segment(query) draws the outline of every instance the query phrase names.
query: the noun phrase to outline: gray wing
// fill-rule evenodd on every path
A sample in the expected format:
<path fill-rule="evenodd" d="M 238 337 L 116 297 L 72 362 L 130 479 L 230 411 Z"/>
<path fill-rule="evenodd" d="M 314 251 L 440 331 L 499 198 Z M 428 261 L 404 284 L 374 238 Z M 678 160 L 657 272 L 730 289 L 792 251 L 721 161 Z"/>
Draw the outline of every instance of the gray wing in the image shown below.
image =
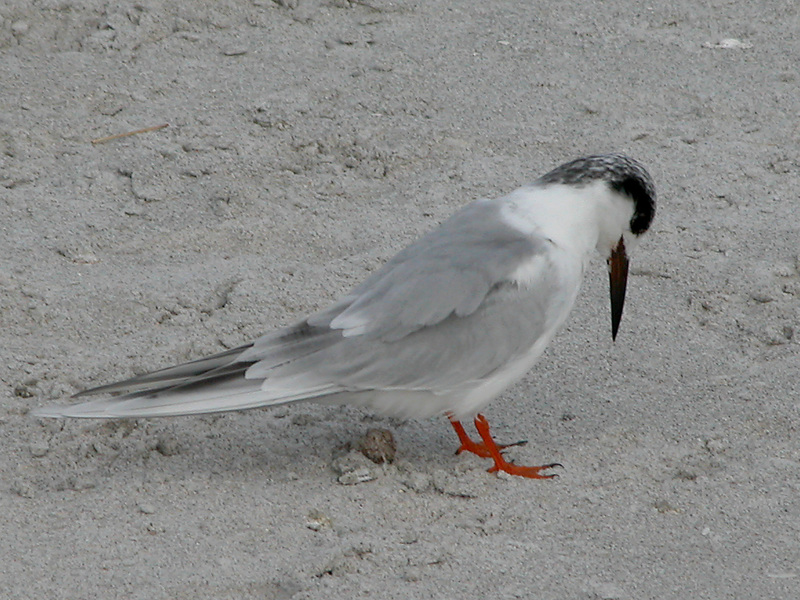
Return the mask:
<path fill-rule="evenodd" d="M 294 328 L 289 336 L 260 338 L 241 358 L 255 363 L 247 370 L 247 378 L 265 379 L 263 390 L 296 390 L 305 386 L 315 389 L 328 384 L 343 392 L 390 389 L 442 391 L 464 386 L 487 377 L 526 351 L 549 329 L 556 316 L 550 305 L 565 300 L 553 292 L 561 284 L 551 256 L 552 245 L 545 240 L 532 238 L 505 224 L 499 217 L 501 201 L 480 201 L 467 206 L 436 229 L 409 246 L 337 304 L 311 317 Z M 522 289 L 511 276 L 523 263 L 537 272 L 536 284 Z"/>
<path fill-rule="evenodd" d="M 406 248 L 338 303 L 293 326 L 263 336 L 250 345 L 83 393 L 126 392 L 123 396 L 67 407 L 46 407 L 36 412 L 41 416 L 112 417 L 131 416 L 161 416 L 225 411 L 367 391 L 391 389 L 440 392 L 468 388 L 528 351 L 556 319 L 554 305 L 564 300 L 551 292 L 559 287 L 558 270 L 553 264 L 552 245 L 544 239 L 531 238 L 504 224 L 499 217 L 501 201 L 478 201 L 462 209 L 436 229 Z M 512 274 L 523 264 L 536 274 L 523 289 L 512 278 Z"/>
<path fill-rule="evenodd" d="M 327 384 L 335 386 L 334 392 L 354 392 L 376 390 L 428 391 L 439 394 L 468 389 L 526 353 L 558 318 L 555 310 L 542 310 L 547 300 L 534 290 L 521 290 L 513 283 L 495 286 L 477 310 L 464 318 L 453 314 L 435 325 L 419 329 L 397 340 L 387 341 L 361 336 L 344 337 L 339 331 L 311 329 L 307 344 L 317 346 L 316 350 L 300 355 L 292 349 L 290 355 L 268 350 L 269 358 L 255 363 L 247 371 L 247 378 L 264 379 L 263 389 L 279 395 L 301 389 L 319 389 Z"/>
<path fill-rule="evenodd" d="M 465 317 L 476 311 L 494 286 L 504 281 L 520 264 L 545 251 L 546 245 L 543 240 L 533 239 L 504 224 L 499 215 L 501 201 L 482 200 L 470 204 L 447 220 L 437 229 L 424 236 L 398 254 L 376 273 L 354 289 L 344 300 L 307 320 L 310 325 L 342 330 L 344 337 L 360 335 L 385 341 L 394 341 L 422 328 L 437 324 L 451 316 Z"/>

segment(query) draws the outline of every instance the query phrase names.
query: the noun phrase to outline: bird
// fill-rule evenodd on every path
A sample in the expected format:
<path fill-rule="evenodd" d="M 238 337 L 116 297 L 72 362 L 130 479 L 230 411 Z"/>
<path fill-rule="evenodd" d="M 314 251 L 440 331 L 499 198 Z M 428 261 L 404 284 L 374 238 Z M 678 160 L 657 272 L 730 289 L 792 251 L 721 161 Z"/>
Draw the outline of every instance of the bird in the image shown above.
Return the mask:
<path fill-rule="evenodd" d="M 481 410 L 533 367 L 572 309 L 586 268 L 594 252 L 606 259 L 609 272 L 612 340 L 616 340 L 625 298 L 630 253 L 653 222 L 656 208 L 655 182 L 641 162 L 621 154 L 604 154 L 575 159 L 500 198 L 474 200 L 405 248 L 339 300 L 300 321 L 258 337 L 250 343 L 214 355 L 79 392 L 76 398 L 102 394 L 109 397 L 68 405 L 50 405 L 31 411 L 35 417 L 138 418 L 202 414 L 257 408 L 302 401 L 357 405 L 384 415 L 409 419 L 446 415 L 460 440 L 459 452 L 467 451 L 495 461 L 489 471 L 536 479 L 554 478 L 551 468 L 562 465 L 521 466 L 506 459 Z M 460 420 L 471 417 L 481 441 L 471 440 Z"/>

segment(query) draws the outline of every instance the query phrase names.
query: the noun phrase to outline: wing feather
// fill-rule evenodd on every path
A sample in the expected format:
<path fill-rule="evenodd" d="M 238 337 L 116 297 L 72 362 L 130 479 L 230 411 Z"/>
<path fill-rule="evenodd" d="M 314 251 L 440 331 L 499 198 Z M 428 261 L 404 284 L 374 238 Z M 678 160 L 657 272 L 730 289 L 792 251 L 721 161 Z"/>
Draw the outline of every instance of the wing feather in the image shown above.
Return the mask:
<path fill-rule="evenodd" d="M 502 200 L 474 202 L 455 214 L 438 228 L 402 251 L 375 274 L 353 290 L 348 299 L 350 304 L 339 304 L 335 308 L 338 314 L 332 315 L 328 310 L 310 319 L 310 323 L 328 323 L 331 328 L 342 330 L 345 337 L 364 335 L 390 341 L 399 339 L 415 331 L 441 322 L 451 315 L 465 317 L 477 310 L 494 285 L 505 280 L 522 263 L 547 250 L 544 240 L 526 235 L 503 222 L 499 217 Z"/>
<path fill-rule="evenodd" d="M 564 268 L 581 270 L 577 260 L 564 256 L 548 241 L 505 224 L 499 214 L 501 201 L 478 201 L 459 211 L 435 230 L 406 248 L 339 302 L 290 327 L 260 337 L 251 344 L 206 358 L 80 393 L 127 392 L 123 396 L 66 407 L 47 407 L 37 413 L 44 416 L 162 416 L 235 410 L 308 399 L 352 398 L 361 403 L 391 390 L 391 398 L 444 396 L 470 389 L 520 357 L 557 326 L 572 306 L 580 276 L 571 277 L 569 286 L 562 281 Z M 526 273 L 525 283 L 514 280 L 520 269 Z"/>

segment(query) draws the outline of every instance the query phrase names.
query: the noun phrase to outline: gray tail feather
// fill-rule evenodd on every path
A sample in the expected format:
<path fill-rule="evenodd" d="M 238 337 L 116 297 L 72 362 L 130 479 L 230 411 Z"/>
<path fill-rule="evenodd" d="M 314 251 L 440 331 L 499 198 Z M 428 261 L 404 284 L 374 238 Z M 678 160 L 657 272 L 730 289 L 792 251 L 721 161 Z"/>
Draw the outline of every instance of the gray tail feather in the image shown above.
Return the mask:
<path fill-rule="evenodd" d="M 329 397 L 341 395 L 344 390 L 334 384 L 309 377 L 288 377 L 273 379 L 277 369 L 334 343 L 341 335 L 325 328 L 309 326 L 306 321 L 260 338 L 255 342 L 204 358 L 144 374 L 122 381 L 89 389 L 74 395 L 78 397 L 101 394 L 118 394 L 108 398 L 66 406 L 51 405 L 34 410 L 31 414 L 39 417 L 114 418 L 172 416 L 230 411 L 311 399 L 323 400 Z M 255 370 L 250 369 L 256 362 L 260 367 Z M 268 385 L 264 382 L 271 379 L 276 383 Z"/>
<path fill-rule="evenodd" d="M 264 399 L 261 387 L 263 380 L 247 380 L 244 373 L 254 363 L 235 360 L 251 345 L 247 345 L 201 359 L 141 375 L 122 381 L 89 389 L 78 393 L 73 397 L 80 397 L 105 393 L 122 394 L 110 398 L 71 405 L 54 405 L 42 407 L 33 411 L 31 415 L 39 417 L 114 418 L 126 417 L 171 416 L 216 412 L 255 407 L 260 399 L 262 405 Z"/>
<path fill-rule="evenodd" d="M 242 353 L 250 348 L 253 344 L 248 344 L 216 354 L 211 356 L 136 376 L 126 380 L 92 388 L 79 392 L 73 396 L 77 398 L 85 396 L 106 393 L 132 393 L 140 391 L 149 392 L 160 391 L 167 388 L 206 379 L 210 379 L 219 374 L 245 371 L 252 363 L 241 363 L 235 361 Z"/>

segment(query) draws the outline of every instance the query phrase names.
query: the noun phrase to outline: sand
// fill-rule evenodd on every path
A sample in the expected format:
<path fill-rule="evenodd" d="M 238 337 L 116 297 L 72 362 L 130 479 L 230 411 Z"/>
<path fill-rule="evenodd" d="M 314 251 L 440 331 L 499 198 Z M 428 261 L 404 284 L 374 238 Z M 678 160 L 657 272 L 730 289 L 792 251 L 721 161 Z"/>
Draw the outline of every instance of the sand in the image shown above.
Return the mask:
<path fill-rule="evenodd" d="M 798 7 L 795 1 L 643 4 L 626 0 L 604 2 L 263 0 L 192 1 L 6 0 L 0 8 L 0 437 L 0 597 L 32 599 L 198 599 L 506 598 L 575 599 L 797 598 L 800 585 L 800 473 L 798 155 Z M 445 418 L 403 422 L 352 409 L 307 404 L 207 417 L 107 422 L 38 420 L 27 412 L 89 387 L 235 346 L 328 304 L 410 241 L 471 199 L 508 192 L 572 157 L 611 151 L 627 152 L 649 166 L 659 189 L 657 221 L 633 257 L 626 310 L 616 343 L 611 342 L 605 264 L 594 260 L 572 317 L 536 367 L 485 411 L 499 440 L 529 440 L 508 454 L 522 464 L 563 463 L 557 480 L 535 481 L 487 474 L 487 460 L 455 454 L 456 440 Z M 398 445 L 395 462 L 381 467 L 346 451 L 371 428 L 390 430 Z M 98 143 L 91 140 L 164 124 L 169 127 Z"/>

